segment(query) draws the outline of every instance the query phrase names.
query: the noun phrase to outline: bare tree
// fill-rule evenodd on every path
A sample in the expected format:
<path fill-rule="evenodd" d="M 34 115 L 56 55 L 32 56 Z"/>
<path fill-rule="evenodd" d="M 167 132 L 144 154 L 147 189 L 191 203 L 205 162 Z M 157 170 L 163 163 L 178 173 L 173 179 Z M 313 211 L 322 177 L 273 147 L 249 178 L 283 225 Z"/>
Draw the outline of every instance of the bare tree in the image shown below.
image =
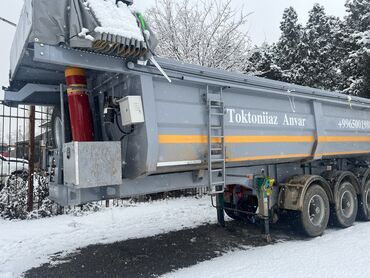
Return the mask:
<path fill-rule="evenodd" d="M 146 13 L 152 28 L 159 40 L 159 45 L 156 51 L 158 55 L 204 66 L 229 70 L 242 70 L 247 61 L 247 57 L 250 47 L 250 40 L 246 31 L 244 30 L 248 15 L 241 10 L 232 9 L 231 0 L 211 0 L 197 1 L 197 4 L 191 4 L 189 0 L 157 0 L 155 8 L 149 9 Z"/>

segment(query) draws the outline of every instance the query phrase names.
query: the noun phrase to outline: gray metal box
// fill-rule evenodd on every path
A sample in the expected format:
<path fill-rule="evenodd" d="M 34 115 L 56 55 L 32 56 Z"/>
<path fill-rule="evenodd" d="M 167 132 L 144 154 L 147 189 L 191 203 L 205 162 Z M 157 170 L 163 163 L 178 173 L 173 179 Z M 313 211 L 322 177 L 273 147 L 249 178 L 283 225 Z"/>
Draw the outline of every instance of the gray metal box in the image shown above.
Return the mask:
<path fill-rule="evenodd" d="M 127 96 L 119 101 L 122 120 L 122 125 L 125 126 L 133 124 L 143 123 L 144 121 L 144 114 L 141 96 Z"/>
<path fill-rule="evenodd" d="M 64 183 L 81 188 L 87 188 L 111 185 L 117 185 L 122 183 L 122 170 L 121 147 L 121 142 L 73 142 L 64 144 L 63 152 L 64 172 Z"/>

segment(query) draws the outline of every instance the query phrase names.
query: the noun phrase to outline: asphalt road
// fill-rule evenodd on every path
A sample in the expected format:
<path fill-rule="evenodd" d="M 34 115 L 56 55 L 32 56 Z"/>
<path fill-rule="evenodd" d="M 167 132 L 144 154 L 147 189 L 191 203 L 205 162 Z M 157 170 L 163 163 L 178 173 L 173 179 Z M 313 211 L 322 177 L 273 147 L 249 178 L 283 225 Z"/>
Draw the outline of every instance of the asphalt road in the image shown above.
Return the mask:
<path fill-rule="evenodd" d="M 217 257 L 230 250 L 245 249 L 255 246 L 262 246 L 268 244 L 262 236 L 261 228 L 254 225 L 248 225 L 232 221 L 227 223 L 226 229 L 215 225 L 205 225 L 197 228 L 178 231 L 147 238 L 133 239 L 106 245 L 92 245 L 79 250 L 75 253 L 63 257 L 59 254 L 55 255 L 49 263 L 37 268 L 32 269 L 25 273 L 25 277 L 71 277 L 123 277 L 127 278 L 146 277 L 156 277 L 177 269 L 187 267 Z M 273 225 L 271 231 L 273 242 L 280 240 L 304 239 L 300 232 L 292 232 L 287 223 L 280 225 Z"/>

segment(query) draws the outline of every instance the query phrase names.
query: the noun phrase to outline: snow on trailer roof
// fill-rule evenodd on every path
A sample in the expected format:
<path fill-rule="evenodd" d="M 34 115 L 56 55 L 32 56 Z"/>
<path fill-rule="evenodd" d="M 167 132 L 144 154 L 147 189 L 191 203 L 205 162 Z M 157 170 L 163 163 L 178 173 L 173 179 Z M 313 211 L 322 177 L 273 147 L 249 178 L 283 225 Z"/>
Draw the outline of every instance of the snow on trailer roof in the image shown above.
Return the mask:
<path fill-rule="evenodd" d="M 24 4 L 18 24 L 11 51 L 11 79 L 15 76 L 23 56 L 26 56 L 26 50 L 29 44 L 39 43 L 56 46 L 57 45 L 64 45 L 73 48 L 85 49 L 96 52 L 125 58 L 146 59 L 150 58 L 150 54 L 149 49 L 154 50 L 157 43 L 155 36 L 151 31 L 149 26 L 139 18 L 140 14 L 136 11 L 132 10 L 127 4 L 120 1 L 116 4 L 116 0 L 25 0 Z"/>
<path fill-rule="evenodd" d="M 126 38 L 133 39 L 143 42 L 144 38 L 141 30 L 137 24 L 136 19 L 129 7 L 123 2 L 119 1 L 117 5 L 115 0 L 85 0 L 84 5 L 89 9 L 91 9 L 96 18 L 99 22 L 101 26 L 96 27 L 94 31 L 98 33 L 106 33 L 118 35 Z"/>

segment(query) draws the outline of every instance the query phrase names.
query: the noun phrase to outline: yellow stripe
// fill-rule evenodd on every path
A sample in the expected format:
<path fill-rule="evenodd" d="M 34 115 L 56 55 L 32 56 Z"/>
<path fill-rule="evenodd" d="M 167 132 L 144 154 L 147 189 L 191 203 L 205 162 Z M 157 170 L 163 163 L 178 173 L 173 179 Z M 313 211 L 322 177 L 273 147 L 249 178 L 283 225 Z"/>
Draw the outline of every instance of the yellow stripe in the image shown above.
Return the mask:
<path fill-rule="evenodd" d="M 67 94 L 86 94 L 86 90 L 85 90 L 82 88 L 76 89 L 68 88 L 67 90 Z"/>
<path fill-rule="evenodd" d="M 199 135 L 159 135 L 159 137 L 158 139 L 160 144 L 204 144 L 208 142 L 208 138 L 207 136 Z"/>
<path fill-rule="evenodd" d="M 261 136 L 258 135 L 254 136 L 225 136 L 225 143 L 289 143 L 293 142 L 301 143 L 308 142 L 306 143 L 314 142 L 315 140 L 314 136 L 273 136 L 275 135 L 267 136 Z M 159 135 L 159 144 L 206 144 L 208 140 L 206 135 Z M 319 142 L 325 143 L 326 142 L 370 142 L 370 136 L 319 136 Z M 214 139 L 213 142 L 220 142 L 220 139 Z"/>
<path fill-rule="evenodd" d="M 225 142 L 228 143 L 258 143 L 277 142 L 314 142 L 314 137 L 312 136 L 226 136 L 225 138 Z"/>
<path fill-rule="evenodd" d="M 319 138 L 319 142 L 370 142 L 370 136 L 320 136 Z"/>
<path fill-rule="evenodd" d="M 85 88 L 88 86 L 85 84 L 71 84 L 67 87 L 69 88 L 73 88 L 71 89 L 78 88 Z"/>
<path fill-rule="evenodd" d="M 65 70 L 65 77 L 74 76 L 84 76 L 86 75 L 86 71 L 84 69 L 72 67 L 70 67 Z"/>
<path fill-rule="evenodd" d="M 314 136 L 225 136 L 225 143 L 251 143 L 284 142 L 282 143 L 289 142 L 314 142 Z M 159 135 L 158 139 L 160 144 L 206 144 L 208 141 L 208 137 L 205 135 Z M 214 143 L 220 142 L 220 139 L 213 139 Z"/>
<path fill-rule="evenodd" d="M 269 142 L 273 143 L 278 142 L 284 143 L 297 142 L 301 143 L 304 142 L 314 142 L 314 136 L 225 136 L 225 143 L 265 143 Z M 159 135 L 159 144 L 206 144 L 209 138 L 205 135 Z M 268 160 L 290 158 L 309 158 L 313 156 L 310 154 L 282 154 L 280 155 L 250 156 L 243 157 L 227 158 L 226 161 L 231 162 L 251 161 L 260 160 Z M 370 142 L 370 136 L 321 136 L 319 139 L 320 142 Z M 366 154 L 370 153 L 370 150 L 365 150 L 359 151 L 327 152 L 320 154 L 314 154 L 318 156 L 351 155 L 352 154 Z M 213 139 L 213 143 L 221 142 L 220 139 Z"/>

